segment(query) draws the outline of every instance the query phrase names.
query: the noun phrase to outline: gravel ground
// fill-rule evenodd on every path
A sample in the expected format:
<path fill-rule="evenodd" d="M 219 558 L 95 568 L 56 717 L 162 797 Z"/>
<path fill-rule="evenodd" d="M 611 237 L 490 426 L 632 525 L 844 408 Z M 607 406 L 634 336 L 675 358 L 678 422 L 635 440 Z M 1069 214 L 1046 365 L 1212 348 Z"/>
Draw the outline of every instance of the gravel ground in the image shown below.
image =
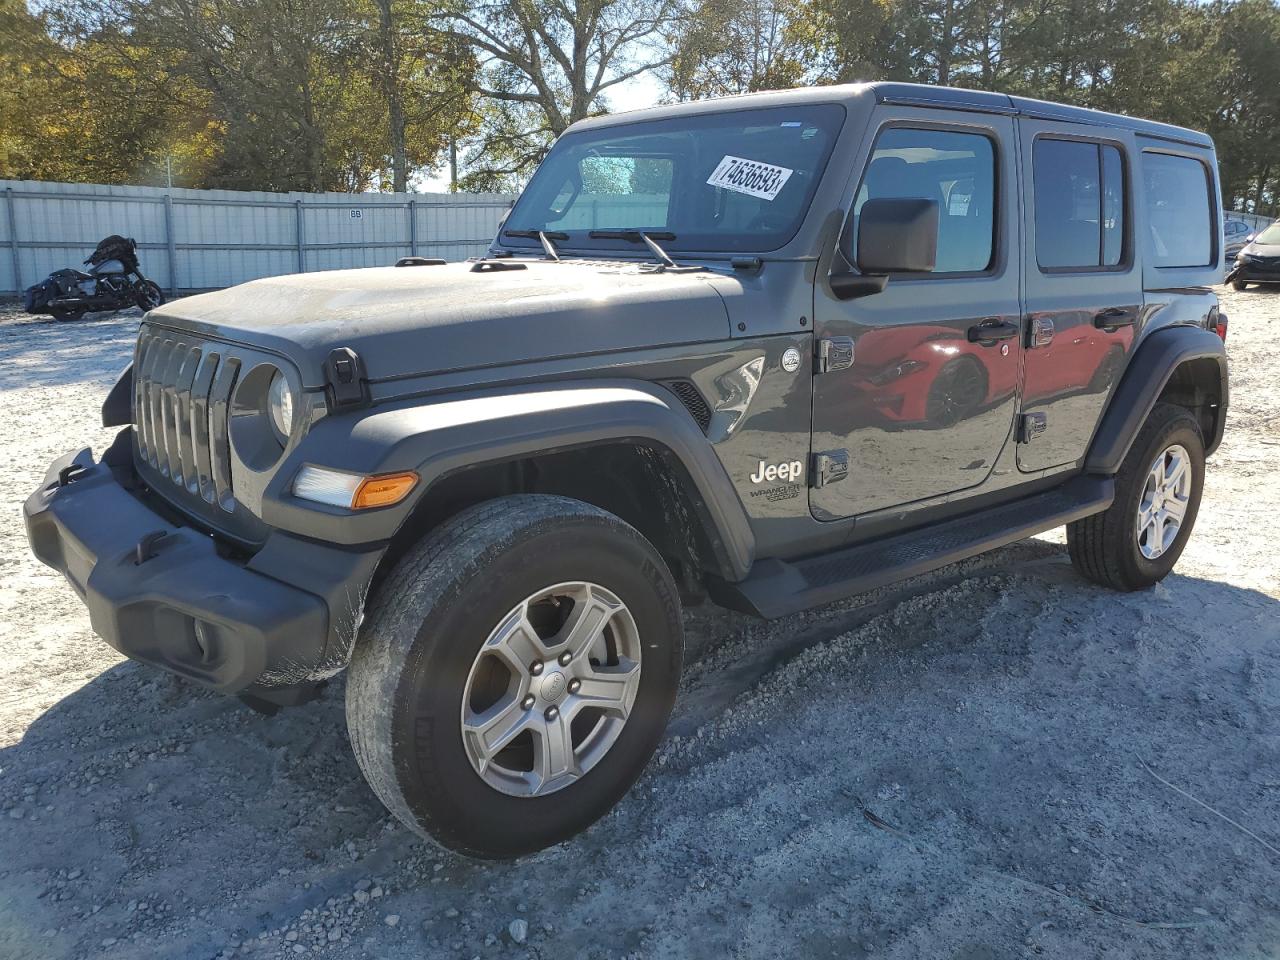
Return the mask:
<path fill-rule="evenodd" d="M 690 615 L 693 654 L 669 738 L 645 776 L 616 811 L 578 839 L 514 865 L 477 864 L 429 849 L 387 816 L 361 778 L 346 743 L 340 682 L 323 700 L 269 719 L 156 671 L 124 661 L 91 634 L 84 608 L 59 577 L 29 558 L 18 507 L 55 456 L 85 443 L 104 447 L 97 407 L 131 350 L 137 315 L 63 325 L 0 317 L 0 569 L 0 957 L 711 957 L 873 957 L 972 960 L 1023 957 L 1275 957 L 1280 944 L 1280 555 L 1280 483 L 1280 363 L 1274 348 L 1280 293 L 1222 294 L 1231 319 L 1232 407 L 1226 442 L 1211 464 L 1197 530 L 1175 574 L 1149 593 L 1117 595 L 1084 583 L 1069 568 L 1060 530 L 888 590 L 769 625 L 707 610 Z"/>

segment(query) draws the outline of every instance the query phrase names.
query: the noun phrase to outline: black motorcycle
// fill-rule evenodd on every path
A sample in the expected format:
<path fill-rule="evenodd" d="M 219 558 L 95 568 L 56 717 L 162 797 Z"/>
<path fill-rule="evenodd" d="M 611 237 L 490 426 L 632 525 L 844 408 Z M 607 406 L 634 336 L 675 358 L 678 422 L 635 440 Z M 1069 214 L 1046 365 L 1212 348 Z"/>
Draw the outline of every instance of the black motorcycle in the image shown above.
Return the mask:
<path fill-rule="evenodd" d="M 119 310 L 134 306 L 149 310 L 164 303 L 164 297 L 160 287 L 141 273 L 134 239 L 113 235 L 102 240 L 84 264 L 90 267 L 88 273 L 69 268 L 54 272 L 45 281 L 27 288 L 24 295 L 24 308 L 29 313 L 50 314 L 57 320 L 76 320 L 87 312 Z"/>

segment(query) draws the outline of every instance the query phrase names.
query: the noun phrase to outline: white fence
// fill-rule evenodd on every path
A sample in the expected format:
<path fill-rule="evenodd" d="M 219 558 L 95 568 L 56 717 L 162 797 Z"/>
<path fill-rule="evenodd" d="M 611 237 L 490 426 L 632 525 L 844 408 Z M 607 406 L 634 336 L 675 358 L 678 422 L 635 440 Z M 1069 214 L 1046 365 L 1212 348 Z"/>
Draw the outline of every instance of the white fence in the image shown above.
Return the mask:
<path fill-rule="evenodd" d="M 1228 218 L 1241 220 L 1249 224 L 1255 232 L 1263 228 L 1273 222 L 1272 218 L 1255 214 L 1236 211 L 1226 210 L 1224 215 Z"/>
<path fill-rule="evenodd" d="M 459 260 L 485 252 L 512 197 L 495 194 L 409 194 L 277 193 L 53 183 L 0 180 L 0 292 L 18 292 L 61 267 L 78 266 L 104 236 L 117 233 L 137 240 L 143 272 L 172 292 L 220 288 L 258 277 L 297 272 L 392 264 L 400 256 L 413 255 Z"/>

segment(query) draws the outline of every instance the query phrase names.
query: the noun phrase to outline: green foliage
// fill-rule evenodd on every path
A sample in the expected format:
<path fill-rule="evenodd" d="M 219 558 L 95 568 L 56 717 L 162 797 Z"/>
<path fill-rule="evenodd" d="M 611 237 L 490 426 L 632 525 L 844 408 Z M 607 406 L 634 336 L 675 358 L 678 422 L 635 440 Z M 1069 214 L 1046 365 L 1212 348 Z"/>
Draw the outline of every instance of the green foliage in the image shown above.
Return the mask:
<path fill-rule="evenodd" d="M 811 83 L 888 79 L 981 87 L 1150 117 L 1207 130 L 1218 143 L 1225 198 L 1269 214 L 1280 208 L 1280 0 L 52 0 L 30 8 L 23 0 L 0 0 L 0 176 L 106 182 L 164 182 L 169 169 L 178 185 L 288 190 L 402 189 L 460 145 L 463 189 L 514 190 L 568 124 L 610 108 L 609 95 L 627 78 L 654 71 L 678 101 Z M 660 171 L 635 169 L 616 188 L 634 191 Z"/>

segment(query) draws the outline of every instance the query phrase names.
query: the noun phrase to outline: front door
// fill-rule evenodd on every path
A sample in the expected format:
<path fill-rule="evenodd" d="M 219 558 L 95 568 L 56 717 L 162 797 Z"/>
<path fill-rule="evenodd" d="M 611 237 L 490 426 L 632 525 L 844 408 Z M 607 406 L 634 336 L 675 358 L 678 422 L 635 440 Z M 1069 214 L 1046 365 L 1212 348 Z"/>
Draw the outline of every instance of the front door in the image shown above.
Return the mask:
<path fill-rule="evenodd" d="M 1013 119 L 1006 116 L 918 110 L 904 123 L 901 108 L 878 107 L 875 137 L 862 168 L 851 176 L 848 207 L 855 219 L 843 242 L 856 245 L 856 215 L 868 198 L 932 198 L 940 207 L 936 270 L 930 274 L 892 276 L 883 292 L 847 301 L 836 299 L 822 282 L 815 289 L 815 337 L 835 357 L 852 341 L 853 364 L 814 375 L 813 452 L 848 452 L 848 477 L 810 490 L 811 510 L 818 519 L 835 519 L 903 505 L 979 486 L 988 476 L 1010 435 L 1017 404 L 1021 342 L 1019 214 Z"/>
<path fill-rule="evenodd" d="M 1028 120 L 1019 121 L 1025 182 L 1029 185 L 1024 274 L 1029 329 L 1023 388 L 1023 410 L 1035 426 L 1029 441 L 1018 445 L 1018 469 L 1030 472 L 1073 464 L 1084 457 L 1109 393 L 1126 364 L 1142 305 L 1141 270 L 1135 265 L 1130 195 L 1133 180 L 1134 144 L 1129 131 L 1092 128 L 1082 137 L 1080 125 Z"/>

